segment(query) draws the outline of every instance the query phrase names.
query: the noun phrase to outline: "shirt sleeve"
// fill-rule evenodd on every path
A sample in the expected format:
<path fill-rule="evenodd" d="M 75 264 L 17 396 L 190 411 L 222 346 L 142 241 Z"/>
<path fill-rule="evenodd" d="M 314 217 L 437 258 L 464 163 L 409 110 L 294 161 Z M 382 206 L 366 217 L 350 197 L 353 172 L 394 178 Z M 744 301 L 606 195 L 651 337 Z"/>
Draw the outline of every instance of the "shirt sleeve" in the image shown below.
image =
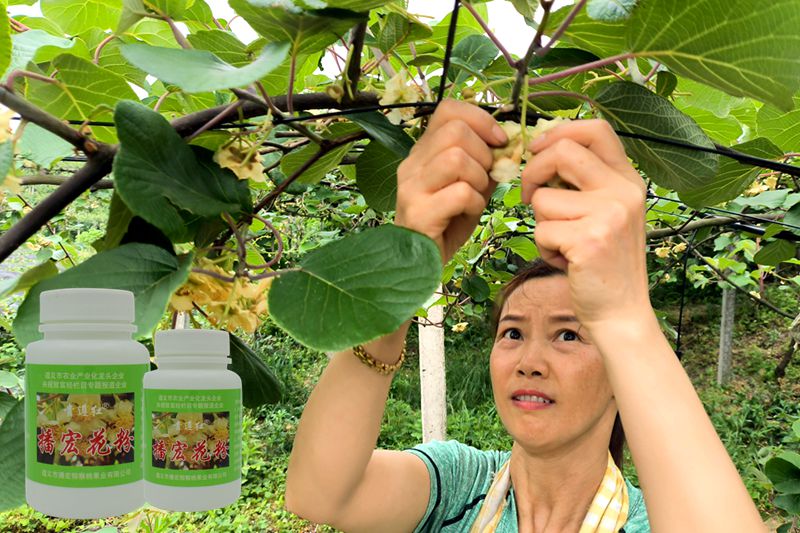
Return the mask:
<path fill-rule="evenodd" d="M 428 469 L 430 480 L 430 498 L 425 514 L 415 529 L 414 533 L 433 531 L 439 532 L 461 512 L 469 502 L 486 490 L 492 474 L 492 469 L 496 467 L 495 453 L 482 451 L 454 440 L 442 441 L 433 440 L 403 451 L 407 451 L 421 458 Z M 460 522 L 449 527 L 462 527 Z"/>
<path fill-rule="evenodd" d="M 628 486 L 630 507 L 629 508 L 629 517 L 624 527 L 625 533 L 651 533 L 648 515 L 643 497 L 640 489 L 635 487 L 626 480 Z"/>

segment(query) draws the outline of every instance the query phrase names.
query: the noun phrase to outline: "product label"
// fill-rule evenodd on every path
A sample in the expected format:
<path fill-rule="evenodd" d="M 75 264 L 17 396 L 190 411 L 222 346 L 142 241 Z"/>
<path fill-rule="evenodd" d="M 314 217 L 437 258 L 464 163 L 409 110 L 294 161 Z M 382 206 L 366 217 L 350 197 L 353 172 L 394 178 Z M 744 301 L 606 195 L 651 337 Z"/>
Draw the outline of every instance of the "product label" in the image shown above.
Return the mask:
<path fill-rule="evenodd" d="M 207 486 L 227 483 L 240 478 L 241 464 L 241 440 L 242 424 L 241 393 L 239 389 L 209 390 L 146 389 L 144 393 L 145 399 L 145 442 L 149 443 L 150 453 L 144 464 L 144 478 L 150 482 L 173 486 Z"/>
<path fill-rule="evenodd" d="M 140 408 L 143 375 L 150 369 L 148 364 L 124 365 L 72 365 L 28 364 L 26 368 L 26 475 L 31 480 L 49 485 L 78 488 L 113 486 L 142 480 L 142 448 L 140 441 L 143 429 Z"/>

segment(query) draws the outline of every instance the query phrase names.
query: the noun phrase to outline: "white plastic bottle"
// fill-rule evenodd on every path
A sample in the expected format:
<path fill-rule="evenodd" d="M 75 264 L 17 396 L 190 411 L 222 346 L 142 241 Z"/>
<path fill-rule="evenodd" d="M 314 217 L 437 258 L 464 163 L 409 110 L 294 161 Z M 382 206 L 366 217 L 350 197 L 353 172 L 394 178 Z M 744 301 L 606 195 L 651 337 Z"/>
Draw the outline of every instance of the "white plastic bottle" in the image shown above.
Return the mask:
<path fill-rule="evenodd" d="M 227 369 L 230 351 L 228 334 L 222 331 L 193 329 L 158 331 L 155 336 L 156 370 L 148 372 L 144 377 L 145 419 L 145 440 L 148 450 L 144 464 L 146 502 L 161 509 L 173 511 L 202 511 L 226 506 L 236 501 L 241 493 L 241 460 L 242 402 L 241 381 L 238 375 Z"/>
<path fill-rule="evenodd" d="M 136 330 L 133 293 L 127 291 L 104 289 L 63 289 L 43 292 L 40 296 L 40 329 L 45 339 L 29 343 L 26 352 L 25 406 L 26 472 L 26 500 L 31 507 L 50 516 L 69 518 L 96 518 L 120 515 L 137 509 L 144 504 L 142 473 L 142 378 L 150 366 L 147 348 L 131 339 Z"/>

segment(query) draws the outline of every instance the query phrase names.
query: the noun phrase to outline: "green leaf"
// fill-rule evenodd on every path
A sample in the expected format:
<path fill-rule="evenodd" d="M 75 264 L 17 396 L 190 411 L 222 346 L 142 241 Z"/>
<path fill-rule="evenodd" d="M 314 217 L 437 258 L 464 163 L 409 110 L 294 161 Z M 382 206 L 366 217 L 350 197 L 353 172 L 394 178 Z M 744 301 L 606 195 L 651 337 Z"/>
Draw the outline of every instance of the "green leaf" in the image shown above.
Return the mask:
<path fill-rule="evenodd" d="M 349 150 L 353 143 L 348 143 L 334 149 L 322 156 L 303 172 L 304 173 L 292 183 L 307 184 L 311 184 L 319 182 L 329 172 L 338 165 Z M 317 153 L 320 151 L 320 147 L 313 143 L 293 151 L 282 158 L 280 167 L 282 172 L 288 177 L 292 176 L 298 170 Z"/>
<path fill-rule="evenodd" d="M 385 6 L 391 2 L 391 0 L 327 0 L 325 3 L 328 7 L 361 12 L 365 12 L 376 8 Z"/>
<path fill-rule="evenodd" d="M 293 337 L 305 345 L 321 351 L 336 351 L 365 342 L 397 330 L 428 298 L 438 285 L 441 274 L 441 256 L 435 243 L 425 235 L 389 224 L 361 232 L 324 246 L 308 254 L 300 263 L 299 270 L 285 273 L 273 283 L 269 292 L 269 307 L 272 319 Z"/>
<path fill-rule="evenodd" d="M 190 0 L 146 0 L 149 5 L 157 12 L 167 15 L 176 20 L 181 18 L 186 10 Z M 200 2 L 204 2 L 204 0 L 196 0 Z"/>
<path fill-rule="evenodd" d="M 5 392 L 0 392 L 0 425 L 9 412 L 18 402 L 12 395 Z"/>
<path fill-rule="evenodd" d="M 684 191 L 679 194 L 680 199 L 691 207 L 698 208 L 715 205 L 735 199 L 745 191 L 753 182 L 762 170 L 757 167 L 740 163 L 733 159 L 722 156 L 718 172 L 714 179 L 701 187 Z M 774 159 L 781 155 L 781 151 L 767 139 L 759 138 L 731 147 L 737 151 L 767 159 Z"/>
<path fill-rule="evenodd" d="M 200 218 L 216 217 L 224 212 L 234 214 L 249 206 L 249 192 L 245 182 L 240 182 L 230 170 L 221 168 L 210 160 L 210 152 L 198 147 L 190 148 L 161 115 L 138 103 L 123 100 L 116 108 L 115 121 L 120 139 L 120 147 L 113 165 L 117 192 L 130 210 L 160 229 L 175 242 L 184 242 L 192 237 L 194 233 L 187 233 L 187 217 L 180 209 Z"/>
<path fill-rule="evenodd" d="M 134 37 L 152 46 L 160 46 L 170 48 L 180 48 L 180 46 L 176 41 L 174 35 L 165 21 L 163 21 L 146 18 L 137 23 L 124 33 L 127 36 Z"/>
<path fill-rule="evenodd" d="M 121 99 L 139 100 L 126 81 L 120 76 L 95 65 L 91 61 L 68 54 L 61 54 L 53 60 L 53 66 L 58 72 L 55 77 L 65 86 L 31 80 L 28 96 L 30 101 L 61 119 L 107 121 L 111 120 L 111 112 L 104 110 L 103 105 L 111 109 Z M 116 137 L 112 128 L 96 126 L 92 128 L 93 134 L 101 141 L 116 142 Z"/>
<path fill-rule="evenodd" d="M 46 260 L 38 265 L 29 269 L 19 277 L 8 280 L 4 280 L 0 285 L 0 299 L 4 298 L 11 294 L 18 292 L 25 291 L 40 281 L 55 276 L 59 272 L 55 262 L 51 260 Z"/>
<path fill-rule="evenodd" d="M 617 82 L 604 87 L 594 96 L 603 115 L 616 130 L 645 134 L 710 148 L 714 147 L 712 142 L 692 119 L 678 110 L 667 100 L 639 85 L 631 82 Z M 642 170 L 656 183 L 679 192 L 698 188 L 706 184 L 717 173 L 718 155 L 665 144 L 622 137 L 622 141 L 629 155 L 636 160 Z"/>
<path fill-rule="evenodd" d="M 563 47 L 565 48 L 552 48 L 544 57 L 534 56 L 529 64 L 529 70 L 534 70 L 542 68 L 571 67 L 582 65 L 600 59 L 598 56 L 588 51 L 577 48 Z"/>
<path fill-rule="evenodd" d="M 765 466 L 765 473 L 775 487 L 776 491 L 789 494 L 800 494 L 800 454 L 788 450 L 769 460 Z"/>
<path fill-rule="evenodd" d="M 742 128 L 739 122 L 731 116 L 720 118 L 708 111 L 688 106 L 683 107 L 677 106 L 679 110 L 692 118 L 701 128 L 706 133 L 708 137 L 721 144 L 726 145 L 734 144 L 742 134 Z"/>
<path fill-rule="evenodd" d="M 122 0 L 41 0 L 40 5 L 42 13 L 49 20 L 56 21 L 66 34 L 77 35 L 90 28 L 111 29 L 115 27 L 120 18 L 122 10 Z"/>
<path fill-rule="evenodd" d="M 3 473 L 3 482 L 0 486 L 0 511 L 11 509 L 24 504 L 26 500 L 25 495 L 25 424 L 24 401 L 18 401 L 7 413 L 0 426 L 0 449 L 4 451 L 0 456 L 0 469 Z"/>
<path fill-rule="evenodd" d="M 147 12 L 146 8 L 142 0 L 122 0 L 122 9 L 115 33 L 119 35 L 124 32 L 143 18 Z"/>
<path fill-rule="evenodd" d="M 735 96 L 747 96 L 771 103 L 785 111 L 792 110 L 792 96 L 800 86 L 800 34 L 797 30 L 800 25 L 800 12 L 796 0 L 776 0 L 766 3 L 756 0 L 710 0 L 698 2 L 687 2 L 676 0 L 642 0 L 627 23 L 627 49 L 663 62 L 676 74 L 707 84 Z"/>
<path fill-rule="evenodd" d="M 796 248 L 795 244 L 785 240 L 776 240 L 766 245 L 757 252 L 754 257 L 754 262 L 763 265 L 776 266 L 780 263 L 795 257 Z"/>
<path fill-rule="evenodd" d="M 52 35 L 44 31 L 36 29 L 33 29 L 11 36 L 11 48 L 10 61 L 3 70 L 5 73 L 3 76 L 4 80 L 11 71 L 27 69 L 29 62 L 33 60 L 36 56 L 38 51 L 43 48 L 66 49 L 72 48 L 76 41 Z M 3 57 L 9 57 L 5 53 Z"/>
<path fill-rule="evenodd" d="M 73 154 L 73 146 L 63 139 L 33 123 L 27 123 L 24 129 L 22 137 L 18 142 L 18 152 L 20 156 L 46 168 L 50 168 L 54 163 L 59 161 L 64 158 Z"/>
<path fill-rule="evenodd" d="M 591 19 L 585 10 L 581 10 L 567 28 L 564 34 L 564 39 L 578 47 L 591 52 L 599 57 L 607 57 L 622 53 L 625 49 L 625 38 L 626 26 L 630 22 L 616 21 L 602 21 Z M 548 25 L 554 32 L 566 18 L 574 6 L 566 6 L 550 14 Z"/>
<path fill-rule="evenodd" d="M 403 157 L 399 156 L 381 143 L 373 141 L 366 148 L 356 161 L 356 183 L 367 203 L 372 209 L 381 212 L 393 211 L 396 206 L 397 180 L 397 169 Z"/>
<path fill-rule="evenodd" d="M 461 288 L 463 292 L 471 297 L 474 302 L 479 303 L 488 299 L 490 294 L 490 289 L 488 283 L 481 277 L 477 275 L 473 275 L 465 278 L 462 281 Z"/>
<path fill-rule="evenodd" d="M 796 109 L 790 112 L 782 113 L 774 107 L 769 105 L 762 106 L 757 115 L 757 127 L 758 135 L 765 137 L 772 141 L 785 152 L 796 152 L 800 151 L 800 93 L 793 98 Z"/>
<path fill-rule="evenodd" d="M 730 116 L 732 111 L 747 105 L 747 103 L 753 101 L 743 98 L 731 96 L 720 90 L 714 89 L 713 87 L 684 78 L 679 78 L 677 86 L 677 91 L 681 94 L 675 98 L 675 105 L 679 108 L 689 107 L 703 109 L 712 113 L 715 117 L 724 118 Z"/>
<path fill-rule="evenodd" d="M 656 93 L 665 98 L 670 97 L 676 88 L 678 83 L 677 77 L 671 72 L 662 70 L 657 73 L 656 80 Z"/>
<path fill-rule="evenodd" d="M 111 250 L 98 253 L 82 263 L 51 278 L 41 281 L 31 288 L 19 309 L 13 324 L 13 332 L 19 345 L 24 346 L 42 337 L 37 330 L 39 319 L 39 297 L 43 291 L 64 288 L 112 288 L 132 291 L 135 297 L 137 337 L 147 336 L 160 321 L 171 295 L 187 278 L 193 254 L 188 254 L 177 257 L 158 247 L 146 244 L 132 243 Z"/>
<path fill-rule="evenodd" d="M 526 20 L 531 21 L 535 21 L 535 12 L 538 7 L 539 3 L 537 0 L 511 0 L 511 2 L 514 7 Z"/>
<path fill-rule="evenodd" d="M 4 370 L 0 370 L 0 387 L 7 388 L 11 388 L 17 386 L 20 382 L 16 375 L 10 372 Z"/>
<path fill-rule="evenodd" d="M 13 149 L 14 151 L 14 145 L 13 141 L 9 140 L 0 143 L 0 175 L 4 179 L 7 174 L 12 170 L 14 158 Z"/>
<path fill-rule="evenodd" d="M 626 19 L 630 16 L 631 12 L 636 4 L 636 0 L 588 0 L 586 6 L 586 10 L 589 17 L 596 20 L 607 21 L 613 22 Z"/>
<path fill-rule="evenodd" d="M 529 238 L 522 236 L 515 236 L 505 241 L 504 246 L 507 247 L 527 262 L 539 256 L 538 249 L 533 241 Z"/>
<path fill-rule="evenodd" d="M 747 206 L 764 209 L 776 209 L 782 206 L 787 199 L 789 191 L 788 189 L 778 189 L 763 192 L 751 197 L 739 197 L 731 205 L 732 208 L 739 208 Z"/>
<path fill-rule="evenodd" d="M 129 225 L 134 215 L 121 198 L 118 192 L 115 190 L 110 201 L 108 219 L 106 226 L 106 232 L 103 238 L 94 246 L 98 251 L 109 250 L 118 246 L 121 242 L 123 237 L 126 233 Z"/>
<path fill-rule="evenodd" d="M 235 67 L 242 67 L 250 63 L 250 59 L 248 56 L 247 46 L 243 43 L 232 33 L 220 30 L 203 30 L 191 34 L 186 37 L 194 48 L 211 52 L 221 60 Z"/>
<path fill-rule="evenodd" d="M 400 44 L 406 42 L 411 42 L 429 38 L 432 34 L 432 30 L 427 26 L 405 17 L 397 13 L 389 13 L 383 24 L 383 28 L 377 32 L 377 45 L 379 49 L 385 53 L 395 49 Z"/>
<path fill-rule="evenodd" d="M 457 83 L 462 83 L 470 77 L 470 74 L 483 77 L 482 71 L 490 65 L 499 52 L 495 44 L 487 37 L 483 35 L 469 35 L 454 46 L 451 56 L 451 67 L 448 73 L 448 79 Z"/>
<path fill-rule="evenodd" d="M 243 341 L 235 335 L 230 334 L 230 355 L 232 362 L 228 367 L 242 379 L 243 406 L 253 408 L 261 405 L 279 402 L 282 396 L 281 383 L 260 357 Z"/>
<path fill-rule="evenodd" d="M 167 83 L 171 83 L 190 93 L 213 91 L 249 85 L 266 75 L 280 65 L 287 56 L 289 47 L 287 43 L 271 43 L 266 46 L 260 56 L 247 66 L 237 68 L 223 61 L 213 54 L 205 50 L 176 49 L 133 44 L 121 46 L 122 53 L 132 64 Z"/>
<path fill-rule="evenodd" d="M 372 112 L 356 113 L 348 115 L 349 119 L 363 128 L 370 136 L 399 157 L 404 158 L 408 155 L 414 144 L 414 140 L 406 134 L 402 128 L 391 123 L 386 116 L 376 110 Z"/>
<path fill-rule="evenodd" d="M 269 42 L 291 42 L 291 56 L 316 52 L 338 40 L 353 26 L 362 20 L 361 16 L 349 11 L 329 11 L 297 12 L 280 4 L 269 4 L 265 6 L 262 2 L 245 0 L 230 0 L 229 4 L 255 31 Z"/>

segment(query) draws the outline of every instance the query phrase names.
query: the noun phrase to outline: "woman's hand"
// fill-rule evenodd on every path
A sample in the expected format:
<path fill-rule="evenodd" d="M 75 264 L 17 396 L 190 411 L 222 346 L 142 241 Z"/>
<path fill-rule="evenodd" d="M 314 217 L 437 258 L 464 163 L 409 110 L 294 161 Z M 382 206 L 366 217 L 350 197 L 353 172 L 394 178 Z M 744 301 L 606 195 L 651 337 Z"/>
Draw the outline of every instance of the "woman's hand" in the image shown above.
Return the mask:
<path fill-rule="evenodd" d="M 560 125 L 532 142 L 530 148 L 536 155 L 529 161 L 522 173 L 522 202 L 532 204 L 536 220 L 535 240 L 542 256 L 548 263 L 567 272 L 574 309 L 580 322 L 591 330 L 604 322 L 640 318 L 643 312 L 651 310 L 645 254 L 645 210 L 646 186 L 637 171 L 630 164 L 620 141 L 609 124 L 603 120 L 581 120 Z M 556 175 L 574 186 L 579 190 L 555 189 L 541 186 Z"/>
<path fill-rule="evenodd" d="M 436 109 L 425 132 L 398 169 L 398 185 L 395 224 L 423 233 L 435 241 L 439 247 L 443 263 L 447 263 L 473 232 L 496 186 L 487 173 L 493 163 L 489 144 L 499 146 L 507 142 L 507 137 L 492 116 L 474 105 L 445 99 Z"/>

